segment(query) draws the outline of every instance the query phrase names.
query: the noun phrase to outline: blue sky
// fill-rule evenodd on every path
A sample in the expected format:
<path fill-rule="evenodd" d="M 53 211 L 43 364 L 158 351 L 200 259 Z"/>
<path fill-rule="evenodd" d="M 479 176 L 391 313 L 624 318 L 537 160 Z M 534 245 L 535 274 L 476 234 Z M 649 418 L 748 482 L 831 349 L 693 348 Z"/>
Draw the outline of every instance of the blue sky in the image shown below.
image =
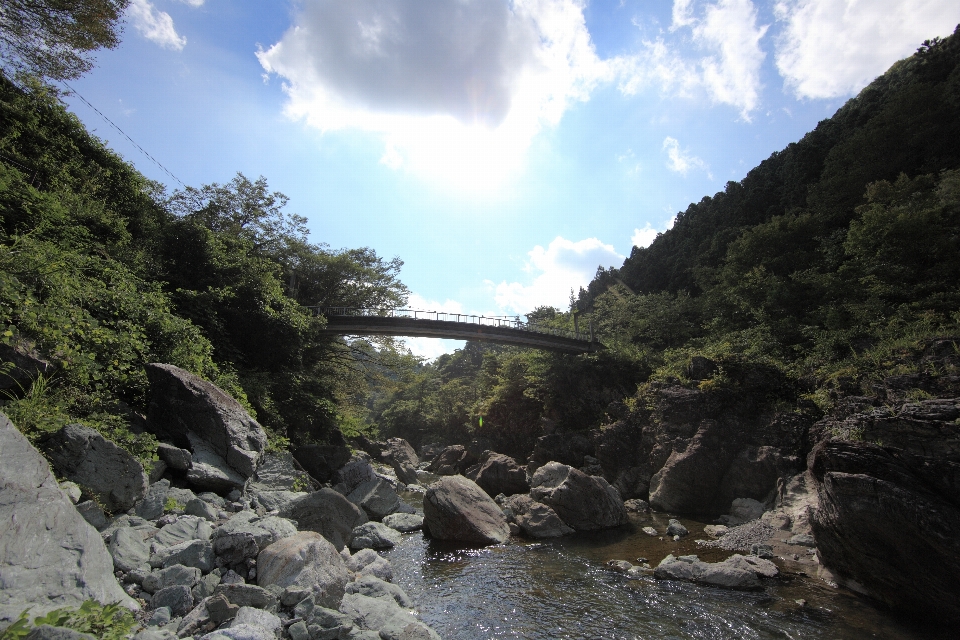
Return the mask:
<path fill-rule="evenodd" d="M 619 266 L 634 244 L 645 246 L 690 203 L 717 192 L 772 153 L 797 140 L 898 59 L 911 54 L 924 39 L 949 35 L 960 21 L 960 4 L 953 0 L 379 0 L 275 2 L 240 0 L 131 0 L 121 46 L 99 54 L 97 68 L 71 86 L 187 186 L 229 181 L 237 172 L 267 178 L 272 188 L 290 196 L 289 211 L 308 217 L 312 240 L 335 248 L 369 246 L 385 257 L 399 256 L 406 262 L 400 277 L 413 291 L 410 307 L 471 313 L 521 315 L 541 304 L 566 308 L 570 290 L 587 284 L 598 266 Z M 175 181 L 74 95 L 66 100 L 87 126 L 150 177 L 177 189 Z M 414 352 L 431 358 L 461 343 L 413 338 L 407 343 Z"/>

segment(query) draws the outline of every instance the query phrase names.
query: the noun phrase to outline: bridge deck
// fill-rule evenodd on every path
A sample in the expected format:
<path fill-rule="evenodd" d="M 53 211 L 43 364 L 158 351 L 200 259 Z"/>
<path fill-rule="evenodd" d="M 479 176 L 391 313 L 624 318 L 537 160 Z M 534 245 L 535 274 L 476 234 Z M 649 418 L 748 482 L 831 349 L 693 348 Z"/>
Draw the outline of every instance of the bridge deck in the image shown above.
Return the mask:
<path fill-rule="evenodd" d="M 465 340 L 477 340 L 519 346 L 524 346 L 565 353 L 578 354 L 595 352 L 604 348 L 599 342 L 588 339 L 551 334 L 514 326 L 494 326 L 477 323 L 406 317 L 394 317 L 351 315 L 328 315 L 326 332 L 344 335 L 381 335 L 442 338 Z"/>

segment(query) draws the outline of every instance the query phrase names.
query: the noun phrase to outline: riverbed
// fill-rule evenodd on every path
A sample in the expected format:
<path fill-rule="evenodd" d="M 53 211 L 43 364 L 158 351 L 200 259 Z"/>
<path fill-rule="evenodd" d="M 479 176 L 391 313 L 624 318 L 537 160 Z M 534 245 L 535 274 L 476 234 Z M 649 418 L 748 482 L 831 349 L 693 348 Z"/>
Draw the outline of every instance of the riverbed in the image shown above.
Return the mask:
<path fill-rule="evenodd" d="M 382 554 L 392 562 L 396 582 L 415 600 L 420 617 L 446 640 L 473 640 L 493 638 L 631 640 L 635 638 L 694 639 L 747 638 L 920 640 L 946 636 L 893 617 L 850 593 L 835 589 L 814 578 L 788 570 L 789 562 L 777 561 L 784 572 L 782 578 L 766 581 L 762 591 L 738 592 L 678 582 L 658 581 L 651 576 L 632 581 L 604 566 L 608 559 L 624 559 L 636 564 L 643 557 L 654 567 L 665 555 L 694 553 L 708 561 L 723 560 L 733 552 L 704 548 L 696 543 L 707 523 L 680 518 L 692 534 L 678 542 L 642 533 L 641 527 L 650 525 L 663 532 L 667 523 L 667 514 L 632 515 L 629 524 L 614 530 L 576 534 L 552 541 L 534 541 L 514 537 L 507 544 L 474 549 L 427 539 L 420 533 L 406 534 L 398 546 Z"/>

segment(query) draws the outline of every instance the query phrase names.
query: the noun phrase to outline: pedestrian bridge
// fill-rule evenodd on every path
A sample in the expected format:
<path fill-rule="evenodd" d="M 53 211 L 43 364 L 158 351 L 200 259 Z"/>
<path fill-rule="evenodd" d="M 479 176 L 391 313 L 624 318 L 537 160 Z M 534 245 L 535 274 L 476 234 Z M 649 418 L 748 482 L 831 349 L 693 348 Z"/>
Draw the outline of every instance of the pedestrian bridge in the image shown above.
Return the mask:
<path fill-rule="evenodd" d="M 364 309 L 341 307 L 312 307 L 314 312 L 325 317 L 328 322 L 324 332 L 342 335 L 377 335 L 442 338 L 462 340 L 477 340 L 510 345 L 523 346 L 570 354 L 592 353 L 606 348 L 593 337 L 592 324 L 586 334 L 581 333 L 578 325 L 574 331 L 537 324 L 520 322 L 519 317 L 490 317 L 442 312 L 401 309 Z"/>

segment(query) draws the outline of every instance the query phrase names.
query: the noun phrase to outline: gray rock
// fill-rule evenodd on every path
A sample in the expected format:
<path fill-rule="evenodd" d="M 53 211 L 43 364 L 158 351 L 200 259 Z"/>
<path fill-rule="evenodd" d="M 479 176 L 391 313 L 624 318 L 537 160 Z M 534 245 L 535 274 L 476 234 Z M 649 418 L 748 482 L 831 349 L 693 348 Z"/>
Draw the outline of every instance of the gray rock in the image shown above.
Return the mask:
<path fill-rule="evenodd" d="M 256 558 L 260 550 L 253 535 L 249 533 L 236 533 L 218 537 L 213 543 L 213 548 L 215 555 L 228 564 L 237 564 L 251 558 Z"/>
<path fill-rule="evenodd" d="M 555 462 L 549 462 L 535 471 L 531 483 L 530 497 L 551 507 L 564 523 L 576 530 L 594 530 L 619 526 L 629 521 L 619 493 L 600 476 L 589 476 L 575 468 Z"/>
<path fill-rule="evenodd" d="M 712 538 L 719 538 L 725 535 L 728 531 L 728 527 L 724 525 L 706 525 L 704 528 L 704 533 Z"/>
<path fill-rule="evenodd" d="M 629 512 L 638 513 L 646 513 L 650 511 L 649 505 L 646 501 L 639 499 L 632 499 L 624 501 L 624 508 Z"/>
<path fill-rule="evenodd" d="M 297 527 L 288 519 L 275 516 L 258 517 L 255 512 L 247 512 L 239 513 L 215 530 L 213 537 L 214 542 L 223 537 L 247 534 L 252 536 L 261 550 L 279 540 L 294 535 L 297 531 Z"/>
<path fill-rule="evenodd" d="M 264 588 L 255 585 L 245 584 L 220 584 L 215 589 L 215 596 L 224 595 L 230 603 L 243 607 L 252 607 L 276 611 L 279 605 L 279 598 Z"/>
<path fill-rule="evenodd" d="M 332 481 L 336 489 L 344 495 L 348 495 L 358 486 L 366 482 L 373 481 L 378 477 L 373 468 L 367 460 L 359 459 L 352 459 L 338 470 L 334 475 Z"/>
<path fill-rule="evenodd" d="M 162 479 L 149 486 L 143 498 L 136 506 L 136 515 L 148 520 L 155 520 L 163 515 L 167 496 L 170 486 L 169 480 Z"/>
<path fill-rule="evenodd" d="M 383 524 L 391 528 L 404 533 L 416 531 L 422 529 L 423 523 L 423 517 L 417 514 L 401 513 L 394 513 L 383 518 Z"/>
<path fill-rule="evenodd" d="M 213 573 L 211 573 L 201 577 L 198 583 L 193 587 L 192 591 L 195 601 L 198 602 L 213 595 L 216 587 L 220 584 L 221 580 L 220 576 Z"/>
<path fill-rule="evenodd" d="M 754 556 L 744 556 L 739 554 L 735 554 L 723 562 L 723 564 L 747 571 L 753 571 L 758 577 L 769 578 L 774 578 L 780 575 L 779 568 L 771 561 Z"/>
<path fill-rule="evenodd" d="M 217 509 L 211 504 L 199 498 L 194 498 L 185 505 L 184 513 L 188 515 L 193 515 L 214 523 L 217 519 Z"/>
<path fill-rule="evenodd" d="M 379 477 L 359 485 L 347 495 L 347 499 L 351 502 L 362 508 L 369 518 L 379 522 L 384 517 L 398 510 L 400 503 L 400 497 L 388 483 Z"/>
<path fill-rule="evenodd" d="M 291 453 L 286 452 L 280 453 L 265 453 L 262 458 L 254 476 L 250 480 L 247 485 L 247 493 L 280 491 L 301 492 L 312 488 L 309 475 L 300 465 Z"/>
<path fill-rule="evenodd" d="M 127 572 L 137 568 L 147 563 L 150 557 L 150 549 L 140 532 L 132 528 L 122 528 L 117 530 L 111 539 L 109 551 L 113 561 L 113 565 L 116 570 Z"/>
<path fill-rule="evenodd" d="M 76 509 L 86 521 L 99 531 L 107 527 L 108 522 L 102 508 L 93 500 L 77 503 Z"/>
<path fill-rule="evenodd" d="M 149 617 L 145 622 L 146 626 L 162 626 L 168 624 L 172 617 L 172 612 L 171 607 L 163 606 L 153 610 Z"/>
<path fill-rule="evenodd" d="M 423 623 L 418 621 L 414 621 L 402 627 L 398 625 L 388 624 L 379 631 L 379 636 L 381 640 L 440 640 L 440 636 L 432 629 Z"/>
<path fill-rule="evenodd" d="M 312 590 L 317 602 L 324 606 L 335 607 L 343 593 L 348 578 L 346 567 L 342 558 L 330 542 L 315 532 L 304 531 L 275 543 L 262 551 L 257 560 L 257 581 L 261 586 L 274 585 L 283 588 L 295 586 Z"/>
<path fill-rule="evenodd" d="M 198 497 L 192 490 L 184 488 L 174 487 L 169 488 L 167 497 L 172 498 L 178 503 L 184 505 Z"/>
<path fill-rule="evenodd" d="M 669 519 L 666 535 L 671 536 L 678 536 L 683 537 L 689 534 L 689 532 L 685 526 L 676 519 Z"/>
<path fill-rule="evenodd" d="M 223 623 L 224 621 L 234 619 L 240 608 L 238 605 L 230 603 L 224 594 L 217 594 L 209 599 L 206 603 L 206 607 L 211 621 L 217 624 Z"/>
<path fill-rule="evenodd" d="M 643 533 L 644 533 L 650 536 L 658 536 L 659 534 L 656 530 L 656 529 L 650 526 L 646 526 L 642 528 Z"/>
<path fill-rule="evenodd" d="M 263 628 L 268 630 L 275 634 L 279 634 L 282 627 L 282 620 L 277 616 L 261 609 L 245 606 L 240 608 L 230 625 L 230 629 L 246 624 Z"/>
<path fill-rule="evenodd" d="M 343 553 L 346 554 L 345 561 L 347 568 L 351 571 L 359 573 L 362 575 L 370 575 L 385 581 L 389 582 L 393 580 L 393 576 L 392 567 L 388 561 L 372 549 L 363 549 L 349 557 L 349 552 L 345 549 Z"/>
<path fill-rule="evenodd" d="M 180 448 L 167 443 L 159 443 L 157 451 L 159 458 L 167 464 L 169 468 L 180 471 L 185 471 L 190 469 L 192 465 L 192 456 L 189 450 Z"/>
<path fill-rule="evenodd" d="M 398 586 L 373 576 L 367 575 L 359 578 L 356 581 L 347 583 L 345 593 L 357 593 L 371 597 L 376 598 L 387 596 L 393 598 L 399 606 L 409 609 L 413 608 L 414 604 L 411 598 Z"/>
<path fill-rule="evenodd" d="M 160 629 L 150 628 L 139 632 L 134 636 L 134 640 L 177 640 L 177 634 L 167 629 Z"/>
<path fill-rule="evenodd" d="M 163 526 L 153 539 L 159 545 L 170 547 L 193 540 L 205 541 L 210 540 L 213 532 L 211 525 L 203 519 L 195 516 L 185 516 L 180 518 L 174 523 Z"/>
<path fill-rule="evenodd" d="M 309 494 L 290 503 L 279 512 L 281 517 L 297 521 L 299 531 L 313 531 L 321 534 L 339 550 L 348 543 L 354 528 L 368 521 L 368 517 L 363 510 L 332 489 L 325 488 Z"/>
<path fill-rule="evenodd" d="M 201 578 L 201 571 L 195 567 L 187 567 L 183 565 L 174 565 L 164 569 L 153 572 L 144 578 L 142 582 L 142 586 L 145 591 L 153 593 L 172 586 L 184 586 L 190 589 L 199 582 Z"/>
<path fill-rule="evenodd" d="M 202 640 L 276 640 L 276 635 L 270 630 L 258 625 L 244 624 L 215 631 L 202 636 Z"/>
<path fill-rule="evenodd" d="M 732 564 L 718 563 L 706 563 L 698 560 L 696 556 L 686 556 L 676 559 L 671 553 L 654 570 L 654 577 L 660 580 L 676 580 L 689 581 L 716 587 L 745 590 L 761 588 L 761 585 L 754 571 L 741 569 Z"/>
<path fill-rule="evenodd" d="M 96 640 L 95 636 L 71 629 L 44 624 L 32 629 L 26 636 L 26 640 Z"/>
<path fill-rule="evenodd" d="M 293 452 L 293 456 L 302 467 L 314 478 L 320 482 L 328 482 L 332 480 L 336 472 L 349 462 L 351 457 L 351 450 L 343 444 L 322 445 L 312 444 L 296 448 Z"/>
<path fill-rule="evenodd" d="M 214 555 L 212 545 L 209 541 L 197 540 L 190 540 L 160 550 L 150 558 L 150 566 L 166 568 L 178 564 L 200 569 L 202 573 L 207 573 L 214 568 Z"/>
<path fill-rule="evenodd" d="M 310 634 L 306 624 L 303 620 L 301 620 L 289 626 L 287 630 L 291 640 L 310 640 Z"/>
<path fill-rule="evenodd" d="M 750 546 L 751 554 L 763 559 L 774 558 L 773 550 L 770 545 L 759 543 L 755 543 Z"/>
<path fill-rule="evenodd" d="M 416 620 L 411 612 L 400 607 L 392 597 L 386 596 L 376 598 L 356 593 L 344 595 L 339 610 L 350 617 L 354 624 L 361 629 L 376 631 L 388 625 L 404 627 Z"/>
<path fill-rule="evenodd" d="M 68 497 L 72 503 L 76 505 L 80 500 L 82 492 L 79 486 L 73 482 L 67 481 L 60 484 L 60 488 Z"/>
<path fill-rule="evenodd" d="M 186 479 L 193 485 L 199 488 L 223 491 L 231 489 L 241 489 L 247 480 L 241 473 L 229 466 L 225 458 L 219 454 L 211 444 L 192 433 L 188 433 L 187 438 L 192 450 L 192 465 L 186 474 Z"/>
<path fill-rule="evenodd" d="M 253 493 L 255 499 L 266 511 L 279 511 L 295 500 L 308 495 L 308 492 L 300 492 L 280 490 L 281 491 L 261 491 Z"/>
<path fill-rule="evenodd" d="M 813 536 L 808 534 L 798 534 L 791 537 L 785 541 L 787 544 L 810 547 L 816 547 L 816 542 Z"/>
<path fill-rule="evenodd" d="M 355 528 L 352 533 L 350 544 L 350 549 L 361 549 L 365 548 L 378 549 L 384 549 L 391 548 L 400 542 L 401 535 L 398 531 L 378 522 L 369 522 Z"/>
<path fill-rule="evenodd" d="M 43 447 L 54 466 L 62 476 L 84 487 L 98 498 L 107 510 L 114 512 L 125 512 L 144 496 L 148 486 L 148 480 L 141 464 L 129 453 L 93 429 L 77 424 L 70 424 L 44 438 Z"/>
<path fill-rule="evenodd" d="M 531 489 L 525 470 L 511 457 L 501 454 L 488 451 L 481 456 L 475 471 L 471 471 L 467 476 L 472 476 L 476 483 L 491 496 L 495 496 L 501 493 L 508 496 L 516 494 L 525 494 Z"/>
<path fill-rule="evenodd" d="M 147 474 L 149 484 L 154 484 L 162 479 L 167 470 L 167 464 L 161 460 L 152 460 L 144 469 Z"/>
<path fill-rule="evenodd" d="M 511 512 L 515 523 L 522 532 L 531 537 L 540 539 L 558 537 L 574 533 L 574 530 L 563 522 L 552 508 L 542 503 L 535 501 L 527 495 L 513 495 L 504 501 L 504 508 Z"/>
<path fill-rule="evenodd" d="M 145 366 L 150 384 L 151 398 L 147 419 L 148 428 L 162 438 L 168 438 L 176 445 L 196 451 L 187 438 L 188 433 L 194 433 L 211 446 L 214 452 L 225 460 L 228 465 L 245 479 L 253 475 L 267 443 L 266 432 L 243 408 L 238 402 L 213 384 L 172 365 L 154 363 Z M 194 466 L 198 462 L 194 454 Z"/>
<path fill-rule="evenodd" d="M 207 604 L 212 601 L 212 597 L 199 602 L 191 612 L 184 616 L 177 627 L 177 635 L 182 638 L 191 636 L 198 632 L 200 628 L 210 622 L 210 614 L 207 608 Z"/>
<path fill-rule="evenodd" d="M 195 496 L 219 509 L 225 508 L 226 500 L 218 494 L 212 492 L 202 492 Z"/>
<path fill-rule="evenodd" d="M 418 484 L 416 470 L 419 463 L 419 459 L 413 447 L 405 440 L 401 438 L 389 438 L 386 442 L 387 446 L 381 453 L 383 460 L 392 466 L 399 480 L 405 484 Z"/>
<path fill-rule="evenodd" d="M 731 507 L 729 515 L 721 516 L 721 522 L 729 526 L 734 526 L 759 519 L 763 514 L 765 510 L 764 505 L 760 502 L 756 500 L 748 498 L 737 498 L 732 501 Z"/>
<path fill-rule="evenodd" d="M 659 510 L 680 513 L 705 513 L 718 512 L 722 507 L 717 506 L 716 499 L 721 482 L 729 468 L 734 455 L 726 425 L 714 420 L 702 420 L 696 433 L 684 450 L 673 450 L 662 468 L 651 477 L 649 491 L 649 501 L 652 507 Z M 699 398 L 700 392 L 692 390 L 681 390 L 682 395 Z M 696 400 L 692 400 L 691 406 L 696 405 Z"/>
<path fill-rule="evenodd" d="M 194 606 L 194 601 L 190 588 L 182 585 L 177 585 L 164 588 L 154 593 L 150 602 L 152 608 L 169 607 L 174 616 L 185 616 Z"/>
<path fill-rule="evenodd" d="M 424 528 L 432 537 L 443 540 L 453 540 L 484 545 L 504 543 L 509 537 L 509 528 L 504 514 L 492 499 L 475 483 L 462 476 L 447 476 L 430 486 L 424 496 Z"/>

